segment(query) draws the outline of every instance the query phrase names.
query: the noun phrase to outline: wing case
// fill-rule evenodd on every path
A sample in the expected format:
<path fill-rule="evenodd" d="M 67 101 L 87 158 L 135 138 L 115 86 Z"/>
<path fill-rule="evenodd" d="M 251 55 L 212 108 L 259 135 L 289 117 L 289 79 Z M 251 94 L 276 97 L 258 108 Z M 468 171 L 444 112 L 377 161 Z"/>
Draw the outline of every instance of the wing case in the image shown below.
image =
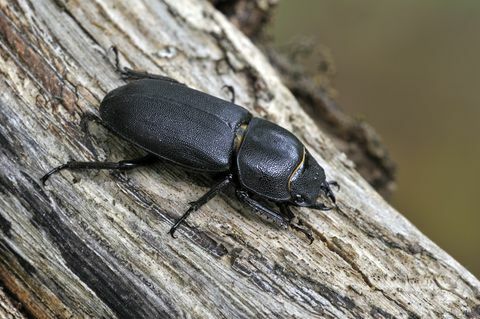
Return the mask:
<path fill-rule="evenodd" d="M 228 171 L 231 165 L 233 150 L 233 144 L 236 129 L 243 123 L 247 122 L 252 117 L 247 110 L 234 104 L 193 89 L 179 83 L 156 79 L 143 79 L 131 82 L 108 93 L 100 105 L 100 114 L 102 118 L 111 129 L 124 138 L 149 152 L 176 163 L 189 168 L 206 171 Z"/>

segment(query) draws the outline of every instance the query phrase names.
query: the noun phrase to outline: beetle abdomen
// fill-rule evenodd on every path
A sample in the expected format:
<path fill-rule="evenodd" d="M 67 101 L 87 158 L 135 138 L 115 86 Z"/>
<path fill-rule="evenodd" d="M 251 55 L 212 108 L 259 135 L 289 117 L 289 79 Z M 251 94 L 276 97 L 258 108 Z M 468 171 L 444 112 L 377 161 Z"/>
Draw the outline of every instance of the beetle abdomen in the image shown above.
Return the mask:
<path fill-rule="evenodd" d="M 234 104 L 187 87 L 179 83 L 155 79 L 144 79 L 135 81 L 112 91 L 105 97 L 100 106 L 100 115 L 107 125 L 119 135 L 149 152 L 176 163 L 194 169 L 208 171 L 226 171 L 230 168 L 236 129 L 243 123 L 248 122 L 251 116 L 249 112 L 243 108 Z"/>
<path fill-rule="evenodd" d="M 272 200 L 279 201 L 286 201 L 290 199 L 289 180 L 295 170 L 301 162 L 303 157 L 304 147 L 302 143 L 290 132 L 271 122 L 258 118 L 253 118 L 249 124 L 243 142 L 238 151 L 237 160 L 238 175 L 242 185 L 257 194 Z"/>

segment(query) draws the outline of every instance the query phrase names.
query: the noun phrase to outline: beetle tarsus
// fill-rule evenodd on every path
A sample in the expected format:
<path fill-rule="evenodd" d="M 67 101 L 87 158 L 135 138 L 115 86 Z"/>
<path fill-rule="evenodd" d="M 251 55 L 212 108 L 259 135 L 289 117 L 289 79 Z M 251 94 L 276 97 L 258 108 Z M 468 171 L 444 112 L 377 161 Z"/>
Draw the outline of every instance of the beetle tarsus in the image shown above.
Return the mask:
<path fill-rule="evenodd" d="M 330 182 L 324 181 L 321 186 L 322 191 L 327 195 L 327 196 L 334 204 L 336 203 L 336 199 L 334 194 L 332 190 L 331 189 L 330 185 L 332 185 L 338 188 L 339 190 L 339 184 L 335 181 L 328 181 Z M 317 209 L 319 209 L 318 207 Z"/>
<path fill-rule="evenodd" d="M 327 182 L 330 186 L 334 186 L 336 189 L 336 191 L 339 191 L 340 190 L 340 186 L 337 181 L 331 180 L 333 181 L 329 181 Z"/>
<path fill-rule="evenodd" d="M 192 212 L 196 211 L 199 207 L 196 205 L 191 205 L 189 209 L 180 217 L 170 229 L 168 233 L 172 236 L 172 238 L 176 239 L 177 237 L 174 236 L 174 234 L 177 229 L 188 217 Z"/>
<path fill-rule="evenodd" d="M 116 45 L 111 45 L 107 50 L 105 54 L 105 58 L 110 61 L 110 60 L 108 57 L 111 50 L 114 53 L 115 57 L 115 66 L 118 71 L 120 68 L 120 62 L 118 49 Z"/>
<path fill-rule="evenodd" d="M 150 73 L 146 72 L 135 71 L 127 67 L 122 67 L 120 64 L 119 52 L 117 47 L 113 45 L 108 49 L 107 54 L 111 49 L 115 55 L 115 65 L 116 69 L 120 74 L 122 79 L 127 80 L 151 79 L 162 80 L 179 84 L 183 84 L 176 80 L 165 76 Z"/>
<path fill-rule="evenodd" d="M 168 77 L 156 74 L 153 74 L 145 72 L 135 71 L 129 68 L 125 67 L 121 68 L 119 68 L 118 71 L 120 74 L 122 79 L 127 80 L 132 80 L 151 79 L 165 81 L 183 85 L 184 84 L 176 80 Z"/>
<path fill-rule="evenodd" d="M 66 163 L 54 168 L 41 177 L 40 180 L 42 183 L 42 185 L 45 185 L 46 181 L 48 180 L 50 176 L 66 168 L 68 168 L 67 167 L 69 163 Z"/>
<path fill-rule="evenodd" d="M 290 224 L 289 224 L 291 228 L 304 234 L 310 242 L 309 243 L 310 246 L 314 241 L 314 236 L 313 236 L 311 228 L 305 226 L 301 220 L 298 220 L 298 223 L 291 222 Z"/>
<path fill-rule="evenodd" d="M 291 228 L 295 230 L 303 233 L 310 241 L 309 246 L 313 243 L 314 239 L 311 228 L 308 227 L 303 224 L 303 221 L 297 218 L 288 206 L 287 204 L 281 203 L 283 204 L 278 204 L 280 211 L 284 217 L 288 220 L 288 223 Z M 299 222 L 294 222 L 297 220 Z"/>

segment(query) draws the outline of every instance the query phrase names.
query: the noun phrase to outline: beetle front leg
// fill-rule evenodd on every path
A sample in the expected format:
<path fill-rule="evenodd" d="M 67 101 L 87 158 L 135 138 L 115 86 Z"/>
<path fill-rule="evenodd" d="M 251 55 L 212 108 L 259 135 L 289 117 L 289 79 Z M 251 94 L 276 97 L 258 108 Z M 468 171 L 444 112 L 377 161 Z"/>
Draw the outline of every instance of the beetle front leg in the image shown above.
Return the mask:
<path fill-rule="evenodd" d="M 158 159 L 158 157 L 152 154 L 147 155 L 139 158 L 124 160 L 117 162 L 87 162 L 71 161 L 54 168 L 40 178 L 43 186 L 50 176 L 62 170 L 67 169 L 114 169 L 125 170 L 152 163 Z"/>
<path fill-rule="evenodd" d="M 288 221 L 282 217 L 280 213 L 273 210 L 265 206 L 259 202 L 250 197 L 250 195 L 245 191 L 238 189 L 236 191 L 237 198 L 242 202 L 248 205 L 255 212 L 264 217 L 273 221 L 277 225 L 281 227 L 286 229 L 288 225 Z"/>
<path fill-rule="evenodd" d="M 168 233 L 174 238 L 175 238 L 174 234 L 176 230 L 188 217 L 191 213 L 197 210 L 229 185 L 230 185 L 233 179 L 232 175 L 230 173 L 225 179 L 213 186 L 210 190 L 197 200 L 193 202 L 189 203 L 190 207 L 175 223 L 171 228 Z"/>
<path fill-rule="evenodd" d="M 310 245 L 313 243 L 314 239 L 311 228 L 308 227 L 304 225 L 303 224 L 302 220 L 298 219 L 290 209 L 287 204 L 278 204 L 279 207 L 281 212 L 288 220 L 290 227 L 295 230 L 302 232 L 310 241 Z M 297 221 L 299 222 L 295 222 L 295 219 L 299 220 Z"/>

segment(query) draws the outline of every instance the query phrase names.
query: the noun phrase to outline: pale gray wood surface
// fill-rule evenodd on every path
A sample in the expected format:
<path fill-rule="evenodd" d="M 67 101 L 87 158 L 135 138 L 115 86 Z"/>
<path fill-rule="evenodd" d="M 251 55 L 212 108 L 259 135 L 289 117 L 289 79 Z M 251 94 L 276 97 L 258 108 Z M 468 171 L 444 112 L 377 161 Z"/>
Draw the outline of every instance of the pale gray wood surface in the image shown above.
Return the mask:
<path fill-rule="evenodd" d="M 251 43 L 206 1 L 190 0 L 143 1 L 133 0 L 64 1 L 60 0 L 0 1 L 0 223 L 0 282 L 22 303 L 26 313 L 39 318 L 70 317 L 116 317 L 149 318 L 160 317 L 227 318 L 278 317 L 317 318 L 328 317 L 351 318 L 455 318 L 480 316 L 480 282 L 457 262 L 422 234 L 384 200 L 360 177 L 344 154 L 340 153 L 302 110 L 264 57 Z M 294 211 L 313 229 L 316 240 L 310 247 L 302 234 L 291 230 L 285 231 L 259 219 L 228 194 L 217 197 L 189 219 L 188 225 L 180 229 L 176 241 L 166 234 L 168 229 L 187 207 L 187 203 L 202 195 L 213 180 L 164 163 L 124 173 L 107 172 L 64 172 L 51 178 L 46 187 L 42 187 L 38 179 L 47 170 L 68 160 L 118 160 L 136 156 L 142 153 L 95 123 L 87 124 L 91 139 L 82 130 L 81 120 L 89 113 L 98 115 L 98 105 L 106 92 L 124 83 L 115 71 L 112 54 L 108 50 L 114 44 L 120 49 L 122 65 L 169 76 L 208 93 L 227 99 L 230 95 L 221 87 L 226 84 L 235 86 L 238 104 L 293 131 L 303 141 L 327 172 L 328 178 L 337 180 L 341 186 L 338 211 L 322 212 L 300 209 Z"/>

